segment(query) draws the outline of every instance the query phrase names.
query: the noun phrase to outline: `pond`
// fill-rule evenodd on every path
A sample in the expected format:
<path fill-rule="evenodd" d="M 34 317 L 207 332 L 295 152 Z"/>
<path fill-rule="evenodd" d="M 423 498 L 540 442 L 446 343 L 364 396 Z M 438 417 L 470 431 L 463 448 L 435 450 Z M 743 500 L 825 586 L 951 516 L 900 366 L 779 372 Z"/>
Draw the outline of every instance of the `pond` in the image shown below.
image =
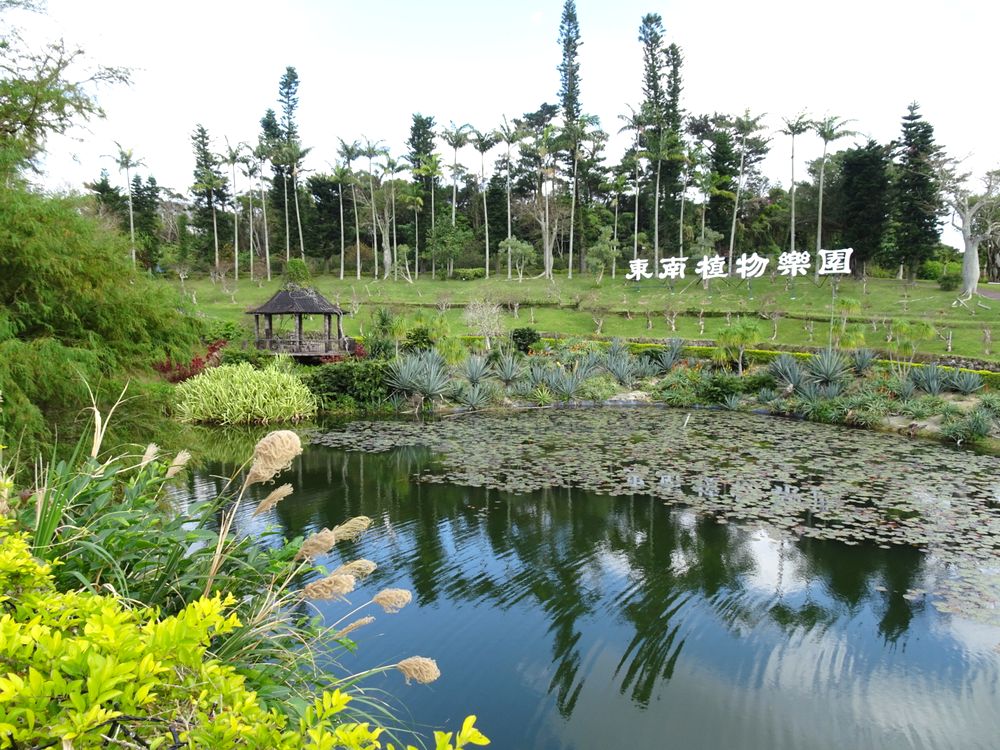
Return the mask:
<path fill-rule="evenodd" d="M 244 533 L 279 524 L 291 538 L 363 513 L 375 522 L 360 540 L 335 549 L 327 567 L 364 556 L 380 566 L 349 598 L 357 606 L 386 585 L 412 589 L 415 603 L 393 616 L 375 610 L 376 621 L 355 633 L 359 651 L 337 658 L 351 672 L 417 654 L 436 658 L 443 677 L 431 685 L 405 687 L 398 675 L 367 682 L 400 697 L 419 729 L 454 727 L 470 712 L 498 748 L 674 747 L 679 748 L 994 748 L 1000 732 L 1000 558 L 999 459 L 899 437 L 741 414 L 645 409 L 544 410 L 525 414 L 469 415 L 429 423 L 357 422 L 321 433 L 283 480 L 293 483 L 296 492 L 266 515 L 237 520 Z M 216 464 L 192 475 L 191 491 L 215 493 L 230 467 Z M 321 613 L 332 623 L 351 609 L 344 603 L 321 602 Z"/>

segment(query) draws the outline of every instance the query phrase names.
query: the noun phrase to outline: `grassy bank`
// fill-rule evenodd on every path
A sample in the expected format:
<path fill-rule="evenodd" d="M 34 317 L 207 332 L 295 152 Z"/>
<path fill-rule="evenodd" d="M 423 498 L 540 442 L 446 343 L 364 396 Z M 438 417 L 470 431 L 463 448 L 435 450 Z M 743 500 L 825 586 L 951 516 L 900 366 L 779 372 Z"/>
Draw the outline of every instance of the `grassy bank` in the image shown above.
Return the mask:
<path fill-rule="evenodd" d="M 443 315 L 452 333 L 473 333 L 462 319 L 462 307 L 470 301 L 487 298 L 503 305 L 503 323 L 507 329 L 530 325 L 543 332 L 586 337 L 599 331 L 608 336 L 701 339 L 714 339 L 733 317 L 744 316 L 758 320 L 758 345 L 774 344 L 821 347 L 838 338 L 880 350 L 892 345 L 900 321 L 928 323 L 931 328 L 916 344 L 919 353 L 947 357 L 950 334 L 951 354 L 1000 363 L 1000 354 L 984 344 L 985 330 L 1000 336 L 1000 301 L 983 300 L 968 307 L 952 306 L 957 294 L 943 291 L 933 282 L 906 283 L 890 279 L 840 280 L 835 293 L 829 278 L 818 285 L 802 277 L 787 285 L 785 279 L 759 279 L 752 282 L 714 281 L 708 291 L 692 281 L 677 283 L 673 289 L 661 281 L 630 282 L 606 277 L 599 286 L 593 276 L 558 277 L 555 283 L 529 278 L 522 283 L 501 278 L 470 281 L 431 280 L 423 276 L 418 282 L 339 279 L 333 276 L 318 276 L 310 283 L 353 315 L 344 319 L 345 332 L 353 337 L 362 334 L 374 307 L 389 306 L 408 318 Z M 282 281 L 221 283 L 200 279 L 187 281 L 183 289 L 207 319 L 250 325 L 244 310 L 269 298 L 280 286 Z M 321 320 L 306 321 L 307 330 L 320 330 Z"/>

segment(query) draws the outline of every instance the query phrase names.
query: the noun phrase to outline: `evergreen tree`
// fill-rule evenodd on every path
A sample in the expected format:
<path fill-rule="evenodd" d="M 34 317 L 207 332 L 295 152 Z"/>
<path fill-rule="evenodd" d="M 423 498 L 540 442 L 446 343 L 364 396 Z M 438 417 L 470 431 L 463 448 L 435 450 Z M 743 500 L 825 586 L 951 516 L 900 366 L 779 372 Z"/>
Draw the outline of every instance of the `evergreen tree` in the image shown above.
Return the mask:
<path fill-rule="evenodd" d="M 562 60 L 558 67 L 560 75 L 560 101 L 565 125 L 578 121 L 582 113 L 580 101 L 580 68 L 578 58 L 578 49 L 581 44 L 579 27 L 574 0 L 565 0 L 560 26 L 559 43 L 562 48 Z"/>
<path fill-rule="evenodd" d="M 151 176 L 144 181 L 137 174 L 132 181 L 131 188 L 133 203 L 133 217 L 139 263 L 146 269 L 155 269 L 159 263 L 162 253 L 161 249 L 160 188 L 155 178 Z"/>
<path fill-rule="evenodd" d="M 848 150 L 843 154 L 841 184 L 843 212 L 842 239 L 845 245 L 854 249 L 853 260 L 855 273 L 862 272 L 865 263 L 877 257 L 881 252 L 888 227 L 890 208 L 889 158 L 886 148 L 870 139 L 865 146 Z"/>
<path fill-rule="evenodd" d="M 212 152 L 210 137 L 206 128 L 199 123 L 191 137 L 195 156 L 194 183 L 191 189 L 194 200 L 193 225 L 198 232 L 196 245 L 199 257 L 204 261 L 213 256 L 216 267 L 219 263 L 219 252 L 218 243 L 219 233 L 224 231 L 224 227 L 219 227 L 220 221 L 225 224 L 227 216 L 218 216 L 222 208 L 229 200 L 226 180 L 219 168 L 219 158 Z"/>
<path fill-rule="evenodd" d="M 909 105 L 907 115 L 903 116 L 901 138 L 896 147 L 896 177 L 894 186 L 896 262 L 907 266 L 912 275 L 923 261 L 934 258 L 940 238 L 943 203 L 935 163 L 940 157 L 940 148 L 935 144 L 933 127 L 918 113 L 919 105 L 915 102 Z"/>
<path fill-rule="evenodd" d="M 419 113 L 413 113 L 409 139 L 406 144 L 409 148 L 406 158 L 410 164 L 414 174 L 414 180 L 418 183 L 423 194 L 421 201 L 431 205 L 430 192 L 436 188 L 436 178 L 426 166 L 435 149 L 435 119 L 431 116 L 424 116 Z M 424 232 L 424 245 L 430 228 L 426 226 Z M 415 237 L 416 247 L 420 247 L 421 239 Z"/>

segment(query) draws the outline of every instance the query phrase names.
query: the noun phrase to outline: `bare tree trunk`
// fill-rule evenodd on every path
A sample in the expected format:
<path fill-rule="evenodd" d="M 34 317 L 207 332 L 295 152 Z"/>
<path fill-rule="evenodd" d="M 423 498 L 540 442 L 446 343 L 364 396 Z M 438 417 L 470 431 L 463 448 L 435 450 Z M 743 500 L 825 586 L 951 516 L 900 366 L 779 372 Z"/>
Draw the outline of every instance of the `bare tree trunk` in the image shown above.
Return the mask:
<path fill-rule="evenodd" d="M 577 181 L 578 159 L 577 153 L 578 147 L 574 147 L 574 154 L 572 184 L 569 237 L 568 270 L 568 278 L 572 280 L 573 268 L 574 237 L 575 221 L 575 213 L 577 198 Z"/>
<path fill-rule="evenodd" d="M 826 141 L 824 141 L 824 145 L 820 168 L 819 182 L 818 207 L 816 245 L 815 249 L 816 253 L 815 260 L 814 279 L 818 280 L 820 263 L 820 257 L 819 252 L 821 248 L 822 240 L 822 223 L 823 201 L 825 172 L 826 150 Z"/>
<path fill-rule="evenodd" d="M 295 209 L 300 247 L 300 255 L 302 260 L 305 261 L 304 242 L 298 196 L 297 169 L 293 171 L 293 184 Z"/>
<path fill-rule="evenodd" d="M 393 279 L 398 281 L 398 258 L 397 253 L 398 249 L 397 238 L 396 215 L 395 203 L 394 180 L 390 185 L 391 214 L 392 234 L 392 242 L 391 255 L 387 253 L 392 264 Z"/>
<path fill-rule="evenodd" d="M 340 229 L 340 250 L 341 248 L 340 258 L 339 279 L 343 281 L 345 270 L 345 239 L 344 216 L 343 200 L 342 185 L 339 194 L 339 207 Z"/>
<path fill-rule="evenodd" d="M 356 239 L 356 279 L 361 280 L 361 256 L 360 233 L 360 228 L 358 218 L 356 192 L 356 187 L 352 183 L 352 202 L 354 218 Z"/>
<path fill-rule="evenodd" d="M 378 235 L 373 178 L 371 171 L 372 167 L 370 158 L 369 161 L 370 165 L 369 174 L 370 194 L 371 202 L 372 224 L 373 246 L 374 272 L 374 278 L 378 280 Z"/>
<path fill-rule="evenodd" d="M 745 160 L 745 135 L 741 152 L 739 172 L 737 189 L 733 212 L 728 252 L 728 271 L 731 276 L 733 273 L 733 262 L 735 235 L 739 205 L 742 189 L 743 176 Z"/>
<path fill-rule="evenodd" d="M 659 232 L 660 226 L 659 222 L 661 171 L 662 160 L 658 158 L 657 163 L 654 200 L 654 269 L 658 269 L 660 256 L 659 249 Z"/>
<path fill-rule="evenodd" d="M 639 213 L 639 200 L 640 196 L 639 189 L 640 184 L 639 179 L 640 170 L 639 169 L 639 160 L 636 158 L 634 216 L 634 238 L 633 259 L 638 259 L 638 235 Z"/>
<path fill-rule="evenodd" d="M 266 276 L 268 281 L 271 281 L 272 275 L 269 248 L 269 236 L 267 218 L 267 212 L 266 199 L 264 189 L 264 182 L 262 178 L 260 185 L 264 238 L 264 248 L 265 254 Z"/>
<path fill-rule="evenodd" d="M 790 195 L 791 205 L 790 228 L 790 251 L 796 252 L 796 194 L 795 171 L 795 135 L 793 131 L 791 138 L 791 180 Z"/>
<path fill-rule="evenodd" d="M 487 197 L 484 156 L 485 152 L 481 152 L 481 176 L 484 217 L 485 261 L 485 278 L 489 279 L 490 265 L 490 252 L 489 231 L 488 218 Z"/>
<path fill-rule="evenodd" d="M 510 145 L 508 142 L 507 154 L 508 160 L 507 164 L 506 183 L 507 217 L 507 238 L 508 242 L 507 263 L 507 279 L 511 281 L 512 275 L 512 264 L 510 244 L 512 237 L 511 197 L 510 168 Z"/>
<path fill-rule="evenodd" d="M 290 220 L 287 197 L 287 175 L 283 169 L 284 208 L 285 220 L 286 257 L 286 264 L 290 259 Z"/>
<path fill-rule="evenodd" d="M 238 281 L 239 275 L 239 234 L 238 230 L 239 220 L 239 212 L 236 182 L 236 167 L 234 161 L 232 167 L 233 189 L 234 213 L 234 281 Z"/>

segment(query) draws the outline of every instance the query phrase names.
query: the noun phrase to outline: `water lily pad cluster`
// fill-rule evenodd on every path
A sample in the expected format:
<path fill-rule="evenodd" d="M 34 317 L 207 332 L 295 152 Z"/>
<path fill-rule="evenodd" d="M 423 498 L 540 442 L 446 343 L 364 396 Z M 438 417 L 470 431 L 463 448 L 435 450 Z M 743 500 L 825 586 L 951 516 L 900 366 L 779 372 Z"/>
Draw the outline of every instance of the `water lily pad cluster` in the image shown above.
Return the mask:
<path fill-rule="evenodd" d="M 473 414 L 430 422 L 359 421 L 312 438 L 315 443 L 349 450 L 384 451 L 405 446 L 425 446 L 439 455 L 439 462 L 416 479 L 521 492 L 554 487 L 576 487 L 608 495 L 653 495 L 668 505 L 687 506 L 720 521 L 757 524 L 787 535 L 837 540 L 847 545 L 912 546 L 928 552 L 942 571 L 935 591 L 906 593 L 928 599 L 940 610 L 1000 623 L 1000 458 L 955 450 L 939 444 L 839 427 L 734 413 L 631 407 L 627 408 L 537 410 L 525 413 Z"/>

